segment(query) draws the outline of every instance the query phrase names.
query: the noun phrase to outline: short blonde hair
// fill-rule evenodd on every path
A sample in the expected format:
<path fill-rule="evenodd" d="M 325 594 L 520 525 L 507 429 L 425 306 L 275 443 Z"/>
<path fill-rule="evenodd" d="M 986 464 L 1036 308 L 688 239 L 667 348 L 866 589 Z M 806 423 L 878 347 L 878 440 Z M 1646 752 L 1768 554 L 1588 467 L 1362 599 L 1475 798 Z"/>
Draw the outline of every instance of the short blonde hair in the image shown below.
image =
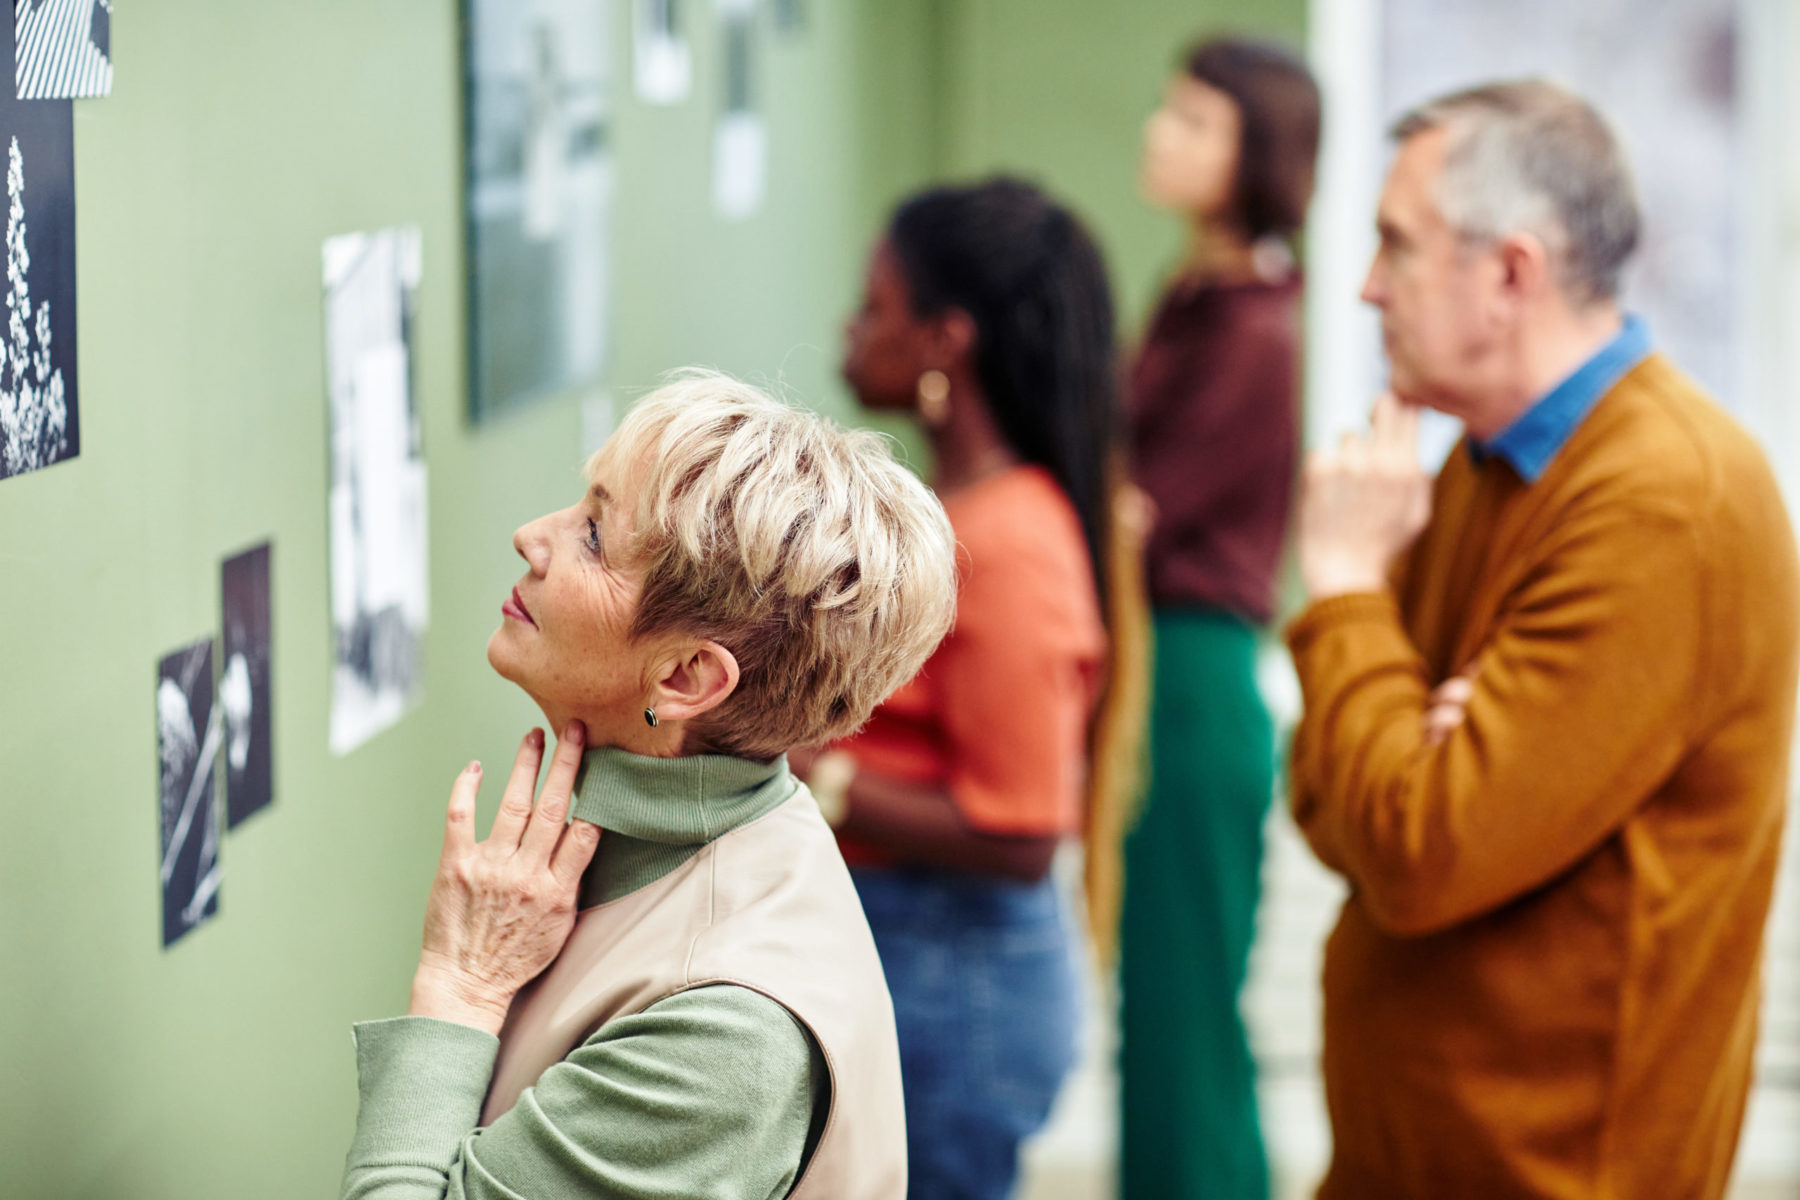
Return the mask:
<path fill-rule="evenodd" d="M 738 659 L 741 679 L 733 696 L 694 730 L 709 750 L 767 760 L 794 746 L 819 744 L 852 733 L 891 692 L 915 675 L 947 632 L 954 616 L 956 585 L 953 533 L 939 501 L 915 476 L 895 459 L 885 438 L 869 431 L 846 431 L 809 412 L 781 403 L 762 390 L 718 373 L 693 369 L 677 373 L 637 405 L 587 467 L 590 483 L 603 461 L 617 464 L 614 480 L 633 479 L 634 535 L 626 554 L 645 572 L 633 636 L 677 631 L 718 641 Z"/>

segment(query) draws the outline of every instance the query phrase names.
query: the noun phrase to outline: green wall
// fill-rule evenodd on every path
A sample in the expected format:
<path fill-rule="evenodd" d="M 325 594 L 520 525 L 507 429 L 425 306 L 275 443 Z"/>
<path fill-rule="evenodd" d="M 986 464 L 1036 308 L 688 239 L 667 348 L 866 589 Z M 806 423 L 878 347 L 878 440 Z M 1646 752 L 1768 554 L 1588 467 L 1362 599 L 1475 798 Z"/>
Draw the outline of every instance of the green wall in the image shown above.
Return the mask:
<path fill-rule="evenodd" d="M 518 564 L 508 540 L 517 523 L 569 502 L 579 485 L 579 406 L 551 401 L 475 430 L 463 418 L 458 21 L 455 0 L 135 0 L 117 8 L 115 94 L 76 105 L 82 455 L 69 463 L 0 483 L 0 605 L 9 620 L 0 661 L 0 868 L 7 920 L 0 942 L 0 1191 L 8 1197 L 314 1197 L 334 1192 L 354 1108 L 349 1022 L 403 1011 L 447 783 L 469 756 L 503 764 L 535 712 L 487 669 L 482 650 Z M 679 108 L 642 109 L 619 87 L 615 385 L 624 396 L 671 366 L 698 360 L 763 378 L 782 373 L 803 397 L 832 394 L 839 321 L 857 287 L 862 242 L 888 195 L 924 177 L 926 139 L 881 107 L 913 104 L 928 46 L 924 16 L 889 3 L 813 3 L 806 35 L 766 36 L 763 59 L 773 161 L 764 213 L 729 226 L 710 215 L 709 163 L 718 61 L 701 5 L 687 5 L 698 54 L 695 95 Z M 329 235 L 403 222 L 422 225 L 426 255 L 415 359 L 430 477 L 432 615 L 424 706 L 347 757 L 329 756 L 325 413 L 319 245 Z M 158 656 L 218 628 L 219 558 L 263 538 L 273 538 L 276 804 L 225 838 L 220 915 L 166 951 L 160 947 L 154 689 Z M 617 5 L 619 80 L 628 82 L 624 6 Z"/>
<path fill-rule="evenodd" d="M 71 462 L 0 483 L 0 764 L 0 1082 L 0 1193 L 8 1197 L 317 1197 L 334 1191 L 355 1105 L 349 1023 L 403 1011 L 448 780 L 470 756 L 499 765 L 537 713 L 487 670 L 482 650 L 517 564 L 508 541 L 516 524 L 572 498 L 581 456 L 577 399 L 545 402 L 476 430 L 464 419 L 458 18 L 455 0 L 131 0 L 114 16 L 115 94 L 76 105 L 82 455 Z M 790 385 L 799 396 L 849 416 L 835 373 L 839 327 L 858 291 L 863 250 L 893 197 L 939 172 L 967 176 L 1001 165 L 1037 174 L 1087 210 L 1114 258 L 1126 302 L 1140 307 L 1177 234 L 1133 196 L 1137 132 L 1175 46 L 1223 5 L 1015 0 L 809 0 L 810 28 L 796 37 L 764 31 L 763 80 L 772 154 L 768 204 L 751 220 L 726 225 L 711 215 L 709 169 L 718 59 L 703 4 L 684 6 L 697 54 L 696 94 L 677 108 L 643 108 L 630 97 L 624 4 L 618 4 L 613 391 L 622 405 L 669 367 L 695 361 Z M 426 261 L 414 358 L 430 477 L 432 611 L 424 705 L 345 758 L 328 755 L 327 462 L 319 255 L 325 237 L 399 223 L 422 226 Z M 275 805 L 225 837 L 220 915 L 165 952 L 160 946 L 154 687 L 159 656 L 219 628 L 219 559 L 264 538 L 274 541 Z"/>

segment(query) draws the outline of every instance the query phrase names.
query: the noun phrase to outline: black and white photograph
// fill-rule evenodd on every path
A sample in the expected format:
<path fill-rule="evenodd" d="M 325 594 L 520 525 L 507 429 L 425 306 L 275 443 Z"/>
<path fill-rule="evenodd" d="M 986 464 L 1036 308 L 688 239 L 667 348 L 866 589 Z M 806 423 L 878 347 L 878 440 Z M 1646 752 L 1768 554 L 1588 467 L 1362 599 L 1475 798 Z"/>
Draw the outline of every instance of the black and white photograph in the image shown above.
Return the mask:
<path fill-rule="evenodd" d="M 723 72 L 723 107 L 715 126 L 713 176 L 714 208 L 719 215 L 730 220 L 742 220 L 760 210 L 766 190 L 768 143 L 765 121 L 756 106 L 758 83 L 755 38 L 756 0 L 715 0 L 720 27 Z"/>
<path fill-rule="evenodd" d="M 595 0 L 467 0 L 467 146 L 471 418 L 478 422 L 541 396 L 564 391 L 597 377 L 605 364 L 609 315 L 611 156 L 609 144 L 611 5 Z"/>
<path fill-rule="evenodd" d="M 73 126 L 71 104 L 63 101 L 25 101 L 0 88 L 0 137 L 6 149 L 6 328 L 0 351 L 0 479 L 25 474 L 77 456 L 79 448 L 76 366 L 76 289 Z"/>
<path fill-rule="evenodd" d="M 166 655 L 159 663 L 156 702 L 160 763 L 159 792 L 161 842 L 160 873 L 163 907 L 163 944 L 166 948 L 218 911 L 220 882 L 219 847 L 220 834 L 216 797 L 215 767 L 220 738 L 220 720 L 214 704 L 212 639 L 202 639 Z"/>
<path fill-rule="evenodd" d="M 417 701 L 422 687 L 423 640 L 428 620 L 426 469 L 411 364 L 414 311 L 421 264 L 421 237 L 416 227 L 334 237 L 324 244 L 326 360 L 331 428 L 329 505 L 331 610 L 335 653 L 329 735 L 330 749 L 341 756 L 397 722 Z"/>
<path fill-rule="evenodd" d="M 110 25 L 115 0 L 14 0 L 17 53 L 14 72 L 16 97 L 22 100 L 89 98 L 110 95 L 112 84 Z"/>
<path fill-rule="evenodd" d="M 683 0 L 633 0 L 633 72 L 635 92 L 639 99 L 648 104 L 674 104 L 685 100 L 692 91 L 692 54 L 690 44 L 681 31 L 679 17 L 684 7 Z"/>
<path fill-rule="evenodd" d="M 231 829 L 273 802 L 271 661 L 272 657 L 271 545 L 264 543 L 224 560 L 221 570 L 222 640 L 219 703 L 223 716 L 227 828 Z"/>

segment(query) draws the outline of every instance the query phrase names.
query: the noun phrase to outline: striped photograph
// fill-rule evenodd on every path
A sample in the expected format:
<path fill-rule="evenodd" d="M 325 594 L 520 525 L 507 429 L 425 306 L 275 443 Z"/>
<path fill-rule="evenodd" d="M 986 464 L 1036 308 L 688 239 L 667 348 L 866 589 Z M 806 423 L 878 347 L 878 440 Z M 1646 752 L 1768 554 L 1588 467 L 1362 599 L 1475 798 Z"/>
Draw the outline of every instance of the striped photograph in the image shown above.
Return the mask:
<path fill-rule="evenodd" d="M 112 68 L 110 56 L 110 23 L 114 0 L 15 0 L 15 81 L 18 100 L 97 97 L 111 94 Z"/>

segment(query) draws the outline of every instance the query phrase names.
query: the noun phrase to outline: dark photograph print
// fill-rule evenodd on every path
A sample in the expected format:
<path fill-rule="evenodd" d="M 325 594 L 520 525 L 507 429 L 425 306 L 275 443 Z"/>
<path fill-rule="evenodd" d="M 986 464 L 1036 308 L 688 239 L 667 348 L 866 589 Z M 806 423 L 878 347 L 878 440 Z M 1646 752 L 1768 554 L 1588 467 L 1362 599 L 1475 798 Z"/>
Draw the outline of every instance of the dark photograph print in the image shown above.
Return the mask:
<path fill-rule="evenodd" d="M 231 829 L 272 802 L 271 621 L 270 571 L 271 547 L 265 543 L 225 560 L 221 574 L 223 644 L 218 703 L 223 715 L 223 747 L 225 755 L 227 829 Z"/>
<path fill-rule="evenodd" d="M 0 346 L 0 480 L 31 472 L 77 456 L 79 449 L 76 373 L 76 288 L 72 108 L 66 100 L 18 100 L 10 88 L 0 87 L 0 147 L 6 154 L 7 209 L 5 230 L 6 300 L 5 326 Z M 0 37 L 10 56 L 13 39 Z"/>
<path fill-rule="evenodd" d="M 220 738 L 220 724 L 213 700 L 213 642 L 207 638 L 177 650 L 160 660 L 156 698 L 160 768 L 161 885 L 163 900 L 163 946 L 169 946 L 217 912 L 219 900 L 219 824 L 215 793 L 215 764 Z"/>
<path fill-rule="evenodd" d="M 16 97 L 26 100 L 107 96 L 111 92 L 110 24 L 115 0 L 14 0 L 17 53 L 14 72 Z"/>
<path fill-rule="evenodd" d="M 466 0 L 467 189 L 471 415 L 478 422 L 522 403 L 593 380 L 604 366 L 609 315 L 609 238 L 612 179 L 609 144 L 611 6 L 588 0 Z"/>

